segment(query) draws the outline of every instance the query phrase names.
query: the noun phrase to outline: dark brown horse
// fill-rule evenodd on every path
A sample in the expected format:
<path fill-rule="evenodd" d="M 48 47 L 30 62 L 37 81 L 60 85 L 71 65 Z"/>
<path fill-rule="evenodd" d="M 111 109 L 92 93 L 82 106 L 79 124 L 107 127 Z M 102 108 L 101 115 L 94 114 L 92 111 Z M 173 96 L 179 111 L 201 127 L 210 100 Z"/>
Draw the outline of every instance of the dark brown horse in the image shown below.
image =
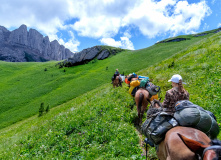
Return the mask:
<path fill-rule="evenodd" d="M 140 90 L 139 88 L 135 94 L 135 100 L 137 108 L 138 116 L 138 124 L 141 124 L 142 123 L 142 119 L 143 115 L 147 108 L 148 104 L 149 96 L 150 96 L 148 91 L 144 89 L 140 88 Z"/>
<path fill-rule="evenodd" d="M 116 77 L 113 81 L 113 86 L 114 88 L 117 87 L 121 86 L 122 88 L 122 84 L 120 83 L 121 79 L 120 76 L 116 76 Z"/>
<path fill-rule="evenodd" d="M 142 120 L 144 112 L 148 109 L 147 108 L 148 104 L 152 102 L 150 101 L 157 100 L 158 100 L 158 95 L 155 95 L 151 97 L 150 96 L 149 92 L 145 89 L 141 88 L 140 89 L 139 88 L 135 94 L 135 100 L 137 108 L 138 116 L 138 120 L 139 122 L 137 123 L 142 124 Z M 158 101 L 154 101 L 153 103 L 157 103 L 156 102 L 158 103 Z"/>
<path fill-rule="evenodd" d="M 171 129 L 166 133 L 165 138 L 158 146 L 157 155 L 160 160 L 213 160 L 217 160 L 221 159 L 221 142 L 217 140 L 211 140 L 206 134 L 199 130 L 193 128 L 187 127 L 178 126 Z M 160 102 L 156 100 L 154 100 L 151 106 L 151 109 L 161 109 Z"/>

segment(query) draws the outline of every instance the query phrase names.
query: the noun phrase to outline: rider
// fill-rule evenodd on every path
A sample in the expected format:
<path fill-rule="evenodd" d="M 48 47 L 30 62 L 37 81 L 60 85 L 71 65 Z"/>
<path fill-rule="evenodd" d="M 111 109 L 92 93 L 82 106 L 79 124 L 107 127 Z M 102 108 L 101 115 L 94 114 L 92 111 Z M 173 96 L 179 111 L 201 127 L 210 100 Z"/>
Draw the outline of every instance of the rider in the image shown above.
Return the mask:
<path fill-rule="evenodd" d="M 120 76 L 120 74 L 117 68 L 116 70 L 113 77 L 112 78 L 112 84 L 114 79 L 115 80 L 116 77 L 119 76 Z M 121 86 L 122 81 L 121 76 L 119 80 L 120 84 Z"/>
<path fill-rule="evenodd" d="M 119 76 L 120 74 L 118 70 L 119 69 L 116 69 L 115 74 L 115 75 Z"/>
<path fill-rule="evenodd" d="M 184 89 L 182 84 L 187 84 L 183 82 L 182 83 L 182 78 L 179 74 L 175 74 L 175 76 L 174 74 L 170 80 L 168 80 L 168 82 L 172 82 L 172 86 L 173 88 L 167 91 L 165 97 L 165 98 L 162 105 L 164 108 L 168 108 L 173 110 L 175 106 L 175 103 L 180 100 L 189 100 L 189 93 Z"/>

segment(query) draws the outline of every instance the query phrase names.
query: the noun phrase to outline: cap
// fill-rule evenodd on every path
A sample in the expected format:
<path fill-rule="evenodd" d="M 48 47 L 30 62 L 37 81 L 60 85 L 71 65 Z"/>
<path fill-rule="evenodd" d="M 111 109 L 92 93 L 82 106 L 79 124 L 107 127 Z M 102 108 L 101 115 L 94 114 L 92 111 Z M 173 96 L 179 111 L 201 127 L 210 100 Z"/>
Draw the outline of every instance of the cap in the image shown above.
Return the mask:
<path fill-rule="evenodd" d="M 171 81 L 175 83 L 179 83 L 179 80 L 182 80 L 182 77 L 178 74 L 174 74 L 176 75 L 173 75 L 171 79 L 167 81 L 170 82 Z M 183 82 L 181 82 L 184 84 L 187 84 Z"/>

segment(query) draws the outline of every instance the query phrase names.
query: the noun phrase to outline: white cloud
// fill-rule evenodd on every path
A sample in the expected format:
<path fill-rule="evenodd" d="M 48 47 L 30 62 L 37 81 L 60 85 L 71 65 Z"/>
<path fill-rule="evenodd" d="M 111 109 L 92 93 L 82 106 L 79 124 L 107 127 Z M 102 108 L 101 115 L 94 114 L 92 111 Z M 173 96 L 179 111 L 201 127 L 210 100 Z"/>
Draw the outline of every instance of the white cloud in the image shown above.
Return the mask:
<path fill-rule="evenodd" d="M 68 7 L 68 3 L 64 1 L 58 0 L 50 1 L 40 0 L 36 1 L 30 0 L 31 1 L 26 0 L 22 0 L 18 1 L 14 0 L 9 1 L 7 0 L 1 0 L 0 13 L 1 25 L 3 25 L 8 28 L 13 27 L 18 27 L 23 24 L 25 24 L 29 27 L 33 27 L 38 29 L 46 34 L 54 33 L 57 32 L 58 28 L 62 28 L 63 26 L 63 21 L 68 18 L 68 13 L 63 11 Z"/>
<path fill-rule="evenodd" d="M 218 28 L 221 27 L 221 23 L 220 22 L 217 26 Z"/>
<path fill-rule="evenodd" d="M 128 37 L 120 37 L 122 46 L 121 47 L 121 48 L 126 49 L 134 50 L 134 48 L 133 44 L 129 39 Z"/>
<path fill-rule="evenodd" d="M 109 46 L 117 47 L 121 47 L 121 41 L 116 41 L 112 38 L 102 38 L 100 41 L 101 43 Z"/>
<path fill-rule="evenodd" d="M 149 0 L 144 0 L 128 1 L 124 0 L 120 1 L 114 0 L 105 1 L 97 0 L 92 1 L 82 0 L 81 2 L 73 1 L 69 1 L 73 9 L 71 11 L 72 15 L 78 17 L 79 21 L 72 26 L 80 35 L 85 36 L 96 38 L 114 37 L 118 33 L 120 28 L 126 26 L 132 25 L 137 27 L 143 35 L 147 36 L 152 38 L 162 33 L 169 32 L 175 35 L 181 32 L 186 33 L 190 33 L 199 28 L 204 18 L 212 13 L 210 9 L 204 0 L 197 3 L 188 4 L 188 1 L 166 0 L 157 1 Z"/>
<path fill-rule="evenodd" d="M 120 19 L 116 18 L 108 18 L 102 15 L 98 17 L 94 17 L 88 18 L 89 17 L 84 17 L 73 25 L 73 29 L 78 31 L 79 35 L 83 36 L 87 36 L 95 38 L 104 37 L 111 37 L 117 34 L 119 30 L 120 26 Z"/>
<path fill-rule="evenodd" d="M 109 46 L 118 47 L 123 49 L 127 49 L 134 50 L 134 48 L 133 44 L 129 39 L 128 37 L 120 37 L 121 40 L 119 41 L 115 41 L 115 39 L 111 38 L 102 38 L 100 41 L 101 43 Z"/>
<path fill-rule="evenodd" d="M 175 0 L 171 0 L 166 3 L 166 1 L 154 2 L 146 0 L 140 3 L 138 7 L 134 8 L 124 19 L 124 24 L 133 24 L 138 27 L 143 34 L 151 38 L 156 36 L 165 32 L 171 32 L 174 36 L 180 32 L 188 33 L 199 28 L 204 17 L 209 15 L 211 12 L 205 1 L 202 1 L 198 3 L 189 4 L 187 1 L 180 1 L 176 2 Z"/>
<path fill-rule="evenodd" d="M 37 29 L 42 33 L 49 36 L 50 40 L 56 39 L 62 42 L 57 36 L 57 31 L 62 30 L 70 31 L 74 30 L 78 35 L 88 37 L 99 39 L 111 38 L 117 35 L 122 27 L 130 28 L 132 26 L 138 29 L 144 35 L 150 38 L 152 38 L 165 33 L 171 33 L 171 35 L 175 35 L 179 33 L 190 33 L 196 31 L 200 26 L 205 17 L 212 13 L 205 0 L 197 0 L 199 1 L 191 4 L 186 0 L 179 1 L 177 0 L 163 0 L 159 1 L 153 0 L 135 0 L 131 1 L 125 0 L 95 0 L 91 1 L 87 0 L 40 0 L 36 1 L 32 0 L 1 0 L 0 13 L 1 25 L 2 25 L 8 28 L 14 27 L 18 27 L 22 24 L 25 24 L 29 27 Z M 65 44 L 74 48 L 79 45 L 79 43 L 74 36 Z M 121 37 L 127 37 L 120 40 L 121 44 L 129 47 L 130 37 L 124 35 Z M 79 19 L 71 24 L 64 24 L 71 19 Z"/>
<path fill-rule="evenodd" d="M 65 46 L 65 48 L 71 49 L 69 50 L 73 52 L 78 52 L 78 47 L 80 44 L 80 42 L 79 41 L 75 39 L 74 33 L 71 31 L 69 31 L 69 33 L 71 37 L 71 39 L 70 39 L 66 42 L 63 41 L 65 40 L 58 38 L 59 43 Z"/>

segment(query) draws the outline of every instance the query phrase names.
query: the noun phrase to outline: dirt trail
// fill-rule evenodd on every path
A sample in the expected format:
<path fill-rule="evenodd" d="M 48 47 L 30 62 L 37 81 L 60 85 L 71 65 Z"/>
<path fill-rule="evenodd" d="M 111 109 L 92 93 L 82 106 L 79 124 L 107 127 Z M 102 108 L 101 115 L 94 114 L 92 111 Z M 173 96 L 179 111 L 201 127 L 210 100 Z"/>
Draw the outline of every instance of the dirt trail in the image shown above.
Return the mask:
<path fill-rule="evenodd" d="M 143 154 L 142 152 L 143 156 L 145 156 L 146 157 L 146 146 L 144 140 L 144 138 L 141 131 L 141 126 L 137 125 L 134 125 L 134 126 L 136 129 L 136 131 L 139 137 L 139 144 L 141 147 Z M 147 158 L 149 160 L 157 160 L 157 158 L 153 157 L 151 159 L 150 155 L 148 156 L 148 151 L 149 152 L 147 149 L 147 155 L 148 157 Z"/>
<path fill-rule="evenodd" d="M 143 137 L 141 133 L 141 127 L 137 125 L 135 125 L 136 130 L 139 137 L 139 143 L 142 149 L 144 157 L 145 155 L 146 157 L 146 151 L 145 144 L 143 140 Z"/>

